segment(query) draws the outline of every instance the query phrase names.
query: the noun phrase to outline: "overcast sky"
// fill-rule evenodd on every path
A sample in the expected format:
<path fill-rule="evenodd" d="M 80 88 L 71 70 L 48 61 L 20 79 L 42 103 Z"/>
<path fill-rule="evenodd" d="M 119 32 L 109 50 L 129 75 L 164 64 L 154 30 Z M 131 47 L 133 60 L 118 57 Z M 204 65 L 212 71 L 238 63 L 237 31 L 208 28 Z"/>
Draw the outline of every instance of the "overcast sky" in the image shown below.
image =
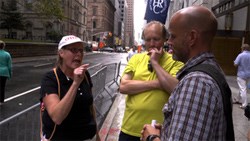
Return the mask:
<path fill-rule="evenodd" d="M 138 40 L 140 40 L 138 36 L 138 34 L 141 34 L 144 23 L 144 18 L 146 6 L 145 4 L 145 0 L 134 0 L 134 25 L 135 33 L 134 37 L 135 35 L 135 39 L 138 43 Z"/>

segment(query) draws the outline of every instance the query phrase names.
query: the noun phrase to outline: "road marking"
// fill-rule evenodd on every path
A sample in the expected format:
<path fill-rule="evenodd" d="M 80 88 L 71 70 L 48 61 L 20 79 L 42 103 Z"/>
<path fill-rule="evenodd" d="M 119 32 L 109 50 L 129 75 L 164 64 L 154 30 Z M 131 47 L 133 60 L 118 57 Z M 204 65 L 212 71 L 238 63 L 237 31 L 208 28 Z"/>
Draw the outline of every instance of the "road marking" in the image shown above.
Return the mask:
<path fill-rule="evenodd" d="M 41 64 L 33 66 L 34 67 L 38 67 L 50 65 L 53 63 L 43 63 L 45 64 Z"/>
<path fill-rule="evenodd" d="M 8 98 L 3 101 L 6 102 L 21 96 L 25 95 L 29 93 L 37 90 L 41 88 L 39 87 L 41 86 L 37 87 L 22 93 L 16 95 Z"/>

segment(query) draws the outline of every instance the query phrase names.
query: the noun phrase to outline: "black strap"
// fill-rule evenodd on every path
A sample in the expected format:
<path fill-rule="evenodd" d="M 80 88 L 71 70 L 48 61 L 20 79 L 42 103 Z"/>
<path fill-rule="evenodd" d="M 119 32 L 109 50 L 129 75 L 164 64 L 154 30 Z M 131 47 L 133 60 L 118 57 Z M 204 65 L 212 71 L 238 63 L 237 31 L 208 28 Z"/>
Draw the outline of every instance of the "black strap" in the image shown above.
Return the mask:
<path fill-rule="evenodd" d="M 178 78 L 180 80 L 186 75 L 191 72 L 198 71 L 204 72 L 205 73 L 212 77 L 217 83 L 220 89 L 222 96 L 223 101 L 224 113 L 226 118 L 227 126 L 226 136 L 226 140 L 230 141 L 234 141 L 235 140 L 233 122 L 232 115 L 232 111 L 231 90 L 229 87 L 225 78 L 221 72 L 213 66 L 209 64 L 199 64 L 183 72 Z"/>

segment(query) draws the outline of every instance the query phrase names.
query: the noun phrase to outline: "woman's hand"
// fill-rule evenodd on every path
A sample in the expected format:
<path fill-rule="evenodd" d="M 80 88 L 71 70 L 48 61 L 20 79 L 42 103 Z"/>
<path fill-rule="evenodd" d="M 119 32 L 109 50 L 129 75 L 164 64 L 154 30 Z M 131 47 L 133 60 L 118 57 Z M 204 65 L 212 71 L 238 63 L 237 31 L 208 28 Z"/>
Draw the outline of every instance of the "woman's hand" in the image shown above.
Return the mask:
<path fill-rule="evenodd" d="M 81 83 L 84 78 L 85 74 L 84 76 L 86 69 L 87 71 L 87 69 L 89 65 L 90 64 L 84 64 L 80 66 L 74 70 L 74 81 L 80 83 Z"/>

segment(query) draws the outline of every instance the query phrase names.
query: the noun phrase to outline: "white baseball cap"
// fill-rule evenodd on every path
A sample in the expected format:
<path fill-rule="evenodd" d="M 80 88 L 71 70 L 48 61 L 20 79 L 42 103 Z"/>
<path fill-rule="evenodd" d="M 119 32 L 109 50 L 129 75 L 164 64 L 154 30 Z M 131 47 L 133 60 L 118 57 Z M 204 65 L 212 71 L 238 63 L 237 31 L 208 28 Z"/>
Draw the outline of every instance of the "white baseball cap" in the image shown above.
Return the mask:
<path fill-rule="evenodd" d="M 59 43 L 58 47 L 58 51 L 59 50 L 65 46 L 70 44 L 79 42 L 83 43 L 83 42 L 80 38 L 73 35 L 69 35 L 62 37 L 62 38 Z"/>

